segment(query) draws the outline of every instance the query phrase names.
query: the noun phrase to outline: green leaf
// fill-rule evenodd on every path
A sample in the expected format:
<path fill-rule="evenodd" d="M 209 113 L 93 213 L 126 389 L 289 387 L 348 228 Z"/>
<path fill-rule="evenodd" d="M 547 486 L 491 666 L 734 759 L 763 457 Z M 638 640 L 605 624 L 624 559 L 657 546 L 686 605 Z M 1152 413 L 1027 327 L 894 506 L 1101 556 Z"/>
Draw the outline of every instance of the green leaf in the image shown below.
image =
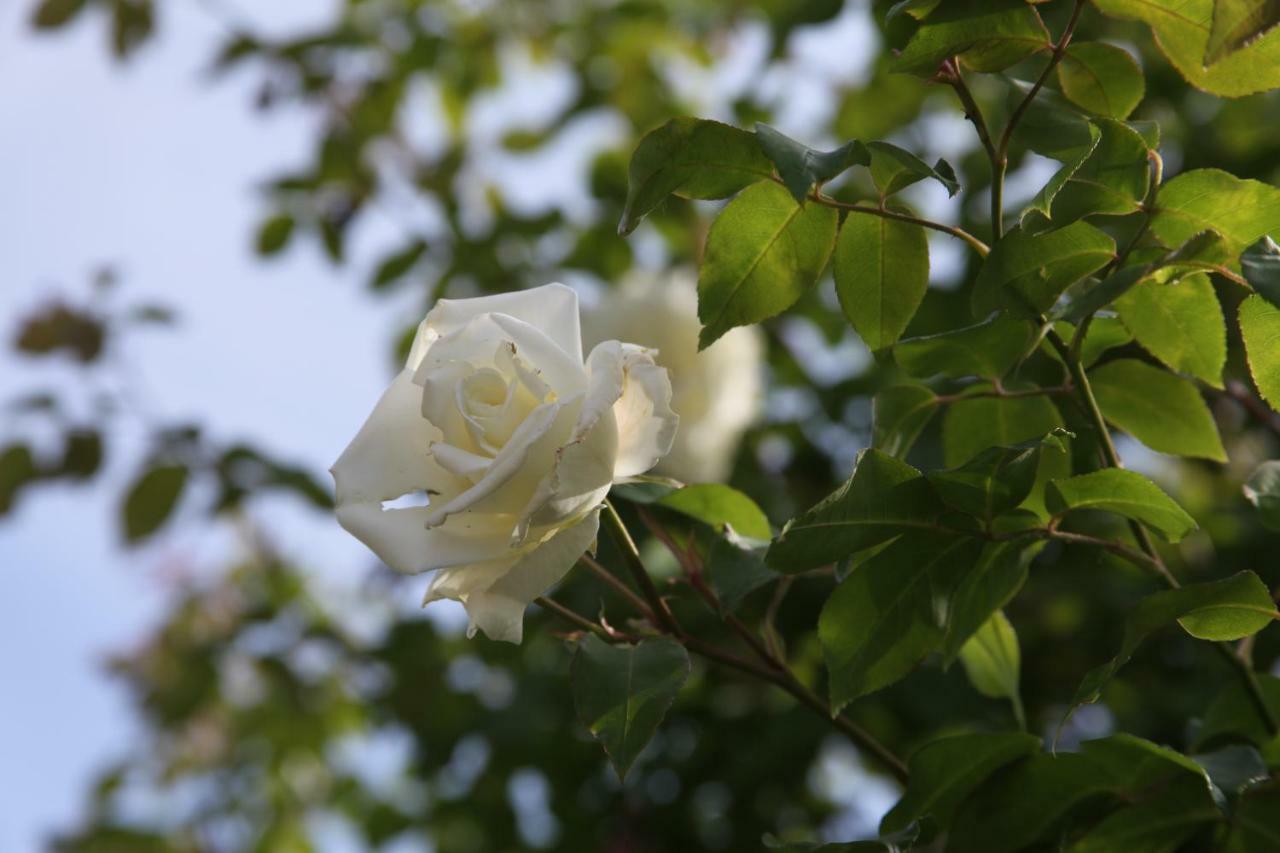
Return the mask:
<path fill-rule="evenodd" d="M 1177 777 L 1157 794 L 1119 809 L 1095 825 L 1081 838 L 1065 849 L 1072 853 L 1112 853 L 1116 851 L 1177 851 L 1194 834 L 1206 827 L 1221 821 L 1222 815 L 1201 781 L 1189 775 Z"/>
<path fill-rule="evenodd" d="M 954 585 L 945 598 L 946 635 L 941 648 L 944 663 L 949 666 L 959 655 L 964 646 L 996 612 L 1008 604 L 1026 582 L 1031 562 L 1044 546 L 1045 542 L 1028 539 L 1014 539 L 1006 541 L 988 543 L 982 550 L 977 560 L 969 565 L 958 565 L 953 576 Z"/>
<path fill-rule="evenodd" d="M 1136 60 L 1123 48 L 1100 42 L 1071 43 L 1058 66 L 1058 78 L 1064 95 L 1075 104 L 1089 112 L 1114 119 L 1125 119 L 1142 100 L 1145 90 L 1143 74 Z"/>
<path fill-rule="evenodd" d="M 1094 394 L 1106 420 L 1157 452 L 1201 458 L 1224 462 L 1226 457 L 1213 417 L 1194 385 L 1157 367 L 1132 359 L 1119 359 L 1092 369 L 1089 373 Z"/>
<path fill-rule="evenodd" d="M 829 181 L 854 165 L 869 165 L 871 161 L 867 148 L 856 139 L 830 152 L 819 152 L 792 139 L 765 124 L 756 123 L 756 134 L 760 147 L 776 168 L 779 176 L 797 203 L 802 205 L 813 187 Z"/>
<path fill-rule="evenodd" d="M 836 561 L 906 532 L 930 529 L 941 507 L 927 480 L 914 468 L 878 450 L 870 449 L 861 452 L 853 476 L 824 500 L 788 522 L 770 547 L 766 560 L 771 566 L 785 572 L 803 571 Z"/>
<path fill-rule="evenodd" d="M 905 456 L 937 409 L 936 396 L 930 389 L 921 385 L 901 385 L 888 388 L 873 396 L 873 447 L 893 457 L 901 458 Z"/>
<path fill-rule="evenodd" d="M 1246 284 L 1273 305 L 1280 306 L 1280 248 L 1270 236 L 1263 236 L 1243 252 L 1240 257 L 1240 264 Z"/>
<path fill-rule="evenodd" d="M 68 23 L 87 7 L 87 0 L 44 0 L 36 8 L 32 18 L 32 25 L 38 29 L 51 29 L 58 28 Z"/>
<path fill-rule="evenodd" d="M 768 180 L 749 187 L 727 205 L 711 226 L 699 279 L 699 317 L 704 326 L 699 341 L 700 349 L 708 346 L 733 327 L 752 324 L 782 312 L 796 302 L 820 277 L 834 246 L 838 218 L 835 210 L 816 204 L 798 205 L 785 188 Z"/>
<path fill-rule="evenodd" d="M 975 376 L 991 379 L 1001 378 L 1027 353 L 1036 333 L 1027 322 L 1005 314 L 1001 314 L 978 324 L 939 334 L 902 340 L 893 349 L 896 363 L 910 375 L 921 378 L 940 376 L 951 378 Z"/>
<path fill-rule="evenodd" d="M 1054 224 L 1064 225 L 1089 216 L 1124 216 L 1138 211 L 1148 189 L 1150 181 L 1150 144 L 1136 128 L 1123 122 L 1102 118 L 1093 119 L 1101 133 L 1097 146 L 1070 178 L 1054 198 L 1051 213 Z"/>
<path fill-rule="evenodd" d="M 973 564 L 982 548 L 982 541 L 966 535 L 916 531 L 900 537 L 852 571 L 828 598 L 818 619 L 818 634 L 828 669 L 830 697 L 834 713 L 852 700 L 885 687 L 904 677 L 943 640 L 943 630 L 937 619 L 932 575 L 958 565 Z"/>
<path fill-rule="evenodd" d="M 958 55 L 967 67 L 982 73 L 1002 70 L 1050 46 L 1049 36 L 1038 15 L 1022 0 L 948 0 L 933 12 L 920 26 L 890 66 L 893 71 L 931 77 L 945 59 Z"/>
<path fill-rule="evenodd" d="M 1176 620 L 1188 634 L 1199 639 L 1217 641 L 1237 640 L 1255 633 L 1268 625 L 1276 613 L 1275 606 L 1265 585 L 1253 572 L 1243 571 L 1222 580 L 1185 586 L 1147 596 L 1132 609 L 1127 620 L 1120 650 L 1112 660 L 1088 673 L 1077 689 L 1072 704 L 1077 705 L 1095 701 L 1106 684 L 1132 656 L 1135 650 L 1150 633 Z"/>
<path fill-rule="evenodd" d="M 1280 0 L 1215 0 L 1211 31 L 1205 48 L 1204 65 L 1208 67 L 1254 42 L 1280 24 Z"/>
<path fill-rule="evenodd" d="M 1161 187 L 1156 200 L 1157 211 L 1151 222 L 1151 232 L 1167 245 L 1180 245 L 1204 230 L 1214 230 L 1223 236 L 1230 258 L 1238 257 L 1246 248 L 1269 233 L 1280 232 L 1280 190 L 1256 180 L 1244 180 L 1217 169 L 1201 169 L 1183 173 Z"/>
<path fill-rule="evenodd" d="M 1062 426 L 1061 415 L 1046 396 L 1008 397 L 974 397 L 958 401 L 949 407 L 943 422 L 943 442 L 944 464 L 952 468 L 963 465 L 988 447 L 1012 446 L 1041 437 Z M 987 391 L 987 385 L 973 386 L 974 391 Z M 1011 386 L 1010 391 L 1019 390 Z"/>
<path fill-rule="evenodd" d="M 873 141 L 866 144 L 866 148 L 869 153 L 871 174 L 882 200 L 921 180 L 931 178 L 942 184 L 951 198 L 958 192 L 959 186 L 953 167 L 941 158 L 933 168 L 907 150 L 884 141 Z"/>
<path fill-rule="evenodd" d="M 1130 343 L 1133 339 L 1133 335 L 1117 317 L 1103 317 L 1095 316 L 1087 330 L 1079 352 L 1080 363 L 1087 367 L 1099 360 L 1108 350 Z M 1060 336 L 1066 340 L 1072 340 L 1077 328 L 1068 322 L 1059 322 L 1054 324 L 1055 329 Z M 1047 344 L 1042 350 L 1056 360 L 1061 361 L 1057 351 Z"/>
<path fill-rule="evenodd" d="M 721 607 L 726 613 L 735 610 L 749 593 L 769 582 L 777 579 L 778 575 L 765 564 L 763 548 L 744 548 L 726 539 L 717 539 L 712 545 L 704 569 L 704 577 L 715 593 Z"/>
<path fill-rule="evenodd" d="M 686 486 L 657 500 L 657 504 L 703 522 L 722 532 L 728 527 L 741 536 L 763 541 L 772 538 L 772 530 L 765 514 L 747 495 L 727 485 L 711 483 Z"/>
<path fill-rule="evenodd" d="M 1052 216 L 1052 205 L 1059 192 L 1063 189 L 1095 151 L 1102 138 L 1102 131 L 1093 123 L 1084 123 L 1087 135 L 1084 141 L 1078 144 L 1052 149 L 1052 156 L 1065 164 L 1050 179 L 1021 214 L 1020 223 L 1022 230 L 1030 232 L 1045 229 L 1031 227 L 1043 219 L 1047 225 Z"/>
<path fill-rule="evenodd" d="M 1022 503 L 1028 496 L 1034 484 L 1040 460 L 1040 442 L 1035 442 L 1021 447 L 1000 446 L 987 448 L 962 465 L 952 469 L 928 473 L 927 477 L 942 500 L 957 510 L 987 520 Z"/>
<path fill-rule="evenodd" d="M 1050 482 L 1047 492 L 1047 506 L 1056 517 L 1071 511 L 1084 509 L 1111 512 L 1140 522 L 1154 530 L 1169 542 L 1177 542 L 1197 527 L 1195 520 L 1157 485 L 1138 472 L 1123 469 L 1107 468 L 1090 473 Z"/>
<path fill-rule="evenodd" d="M 1246 498 L 1258 511 L 1260 522 L 1269 529 L 1280 533 L 1280 460 L 1269 460 L 1260 464 L 1252 473 L 1243 488 L 1243 492 Z"/>
<path fill-rule="evenodd" d="M 289 214 L 279 214 L 266 219 L 260 226 L 257 234 L 256 245 L 258 254 L 264 256 L 276 255 L 286 247 L 295 229 L 295 219 Z"/>
<path fill-rule="evenodd" d="M 1275 30 L 1215 62 L 1207 63 L 1213 20 L 1214 0 L 1095 0 L 1094 5 L 1104 14 L 1114 17 L 1142 21 L 1151 26 L 1158 47 L 1181 74 L 1194 86 L 1217 95 L 1237 97 L 1280 87 L 1280 41 Z"/>
<path fill-rule="evenodd" d="M 1194 731 L 1190 747 L 1197 751 L 1213 748 L 1223 743 L 1246 741 L 1260 748 L 1273 764 L 1280 755 L 1280 739 L 1269 731 L 1254 698 L 1241 682 L 1233 680 L 1223 686 L 1204 713 L 1200 724 Z M 1272 713 L 1280 712 L 1280 678 L 1263 673 L 1257 673 L 1258 689 Z"/>
<path fill-rule="evenodd" d="M 1015 227 L 995 244 L 979 272 L 972 297 L 975 316 L 983 316 L 1007 306 L 1023 313 L 1029 310 L 1039 313 L 1047 311 L 1068 287 L 1109 263 L 1115 255 L 1115 241 L 1102 231 L 1084 222 L 1076 222 L 1050 232 L 1032 235 Z"/>
<path fill-rule="evenodd" d="M 636 645 L 611 645 L 589 633 L 579 644 L 571 665 L 571 686 L 578 719 L 602 745 L 620 778 L 624 778 L 630 767 L 654 734 L 690 672 L 689 656 L 681 644 L 666 638 L 647 639 Z"/>
<path fill-rule="evenodd" d="M 628 234 L 635 229 L 641 220 L 671 194 L 694 199 L 714 199 L 727 197 L 752 184 L 772 176 L 772 167 L 752 133 L 721 123 L 679 116 L 647 134 L 641 140 L 631 158 L 626 205 L 618 229 L 620 234 Z"/>
<path fill-rule="evenodd" d="M 370 284 L 371 289 L 380 290 L 400 279 L 412 270 L 425 253 L 428 245 L 422 240 L 413 240 L 407 246 L 384 259 L 377 268 Z"/>
<path fill-rule="evenodd" d="M 1250 296 L 1239 305 L 1238 320 L 1247 355 L 1249 368 L 1258 391 L 1273 409 L 1280 410 L 1280 347 L 1275 346 L 1280 337 L 1280 308 L 1264 299 L 1260 294 Z"/>
<path fill-rule="evenodd" d="M 1214 785 L 1225 796 L 1234 798 L 1244 789 L 1268 780 L 1269 772 L 1262 756 L 1254 746 L 1237 744 L 1226 746 L 1212 752 L 1196 755 L 1192 757 L 1205 771 Z"/>
<path fill-rule="evenodd" d="M 1260 295 L 1274 306 L 1280 307 L 1280 247 L 1267 235 L 1249 247 L 1240 257 L 1241 268 L 1248 283 Z"/>
<path fill-rule="evenodd" d="M 1040 739 L 1024 733 L 974 733 L 949 736 L 929 742 L 912 754 L 908 762 L 909 780 L 903 796 L 881 821 L 880 832 L 886 834 L 902 830 L 914 821 L 931 816 L 941 827 L 949 825 L 954 812 L 971 792 L 998 770 L 1021 758 L 1035 754 L 1040 748 Z"/>
<path fill-rule="evenodd" d="M 12 444 L 0 450 L 0 518 L 11 510 L 22 487 L 37 479 L 39 472 L 30 449 L 24 444 Z"/>
<path fill-rule="evenodd" d="M 137 543 L 153 534 L 168 519 L 180 498 L 188 477 L 188 469 L 181 465 L 168 465 L 151 468 L 129 487 L 122 510 L 122 523 L 125 540 L 130 544 Z"/>
<path fill-rule="evenodd" d="M 1223 853 L 1272 853 L 1280 843 L 1280 783 L 1274 782 L 1262 786 L 1243 797 L 1232 815 L 1232 829 L 1222 848 Z"/>
<path fill-rule="evenodd" d="M 1104 739 L 1084 742 L 1079 753 L 1033 754 L 991 778 L 962 803 L 953 820 L 947 850 L 959 853 L 1007 853 L 1028 849 L 1070 849 L 1058 838 L 1071 828 L 1067 819 L 1079 807 L 1092 801 L 1096 806 L 1083 815 L 1086 827 L 1110 801 L 1122 807 L 1092 827 L 1092 832 L 1103 832 L 1115 845 L 1102 848 L 1089 841 L 1087 851 L 1171 851 L 1182 843 L 1143 845 L 1161 835 L 1159 821 L 1134 821 L 1129 832 L 1124 831 L 1131 818 L 1117 818 L 1126 813 L 1175 809 L 1190 818 L 1165 829 L 1164 836 L 1184 839 L 1216 817 L 1207 778 L 1197 765 L 1175 752 L 1128 735 L 1117 735 Z M 1139 827 L 1147 822 L 1148 831 Z"/>
<path fill-rule="evenodd" d="M 1169 285 L 1149 278 L 1137 284 L 1116 300 L 1115 306 L 1120 318 L 1142 346 L 1173 370 L 1187 373 L 1215 387 L 1222 388 L 1222 371 L 1227 355 L 1225 320 L 1211 281 L 1205 273 L 1196 273 Z"/>
<path fill-rule="evenodd" d="M 905 330 L 922 301 L 928 287 L 929 261 L 927 240 L 923 227 L 914 224 L 871 215 L 849 214 L 838 236 L 833 262 L 836 291 L 845 314 L 868 348 L 877 351 L 894 344 Z"/>
<path fill-rule="evenodd" d="M 1020 651 L 1015 630 L 1002 611 L 997 610 L 978 631 L 973 634 L 960 649 L 959 659 L 971 684 L 980 693 L 990 698 L 1009 698 L 1020 726 L 1025 727 L 1025 716 L 1020 695 Z"/>

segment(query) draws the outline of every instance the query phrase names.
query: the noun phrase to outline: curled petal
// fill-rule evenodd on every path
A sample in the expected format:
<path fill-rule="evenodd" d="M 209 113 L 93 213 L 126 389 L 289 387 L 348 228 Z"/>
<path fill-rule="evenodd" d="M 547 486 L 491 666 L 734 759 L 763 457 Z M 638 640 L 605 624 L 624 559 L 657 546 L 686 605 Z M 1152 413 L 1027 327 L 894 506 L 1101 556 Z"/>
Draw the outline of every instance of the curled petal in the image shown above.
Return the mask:
<path fill-rule="evenodd" d="M 444 299 L 438 301 L 420 325 L 410 351 L 406 367 L 417 368 L 431 343 L 463 327 L 474 318 L 486 314 L 505 314 L 540 329 L 570 358 L 577 363 L 582 363 L 582 348 L 577 292 L 562 284 L 552 283 L 533 289 L 460 300 Z"/>
<path fill-rule="evenodd" d="M 670 450 L 678 428 L 679 418 L 671 408 L 672 389 L 667 371 L 655 364 L 652 351 L 635 345 L 608 341 L 595 347 L 589 357 L 587 365 L 592 390 L 616 395 L 611 403 L 618 434 L 618 448 L 613 473 L 615 478 L 634 476 L 649 470 Z"/>
<path fill-rule="evenodd" d="M 443 570 L 434 577 L 423 604 L 443 598 L 458 600 L 465 606 L 470 621 L 468 637 L 480 630 L 491 639 L 517 643 L 522 641 L 523 615 L 528 604 L 560 580 L 592 545 L 598 532 L 598 510 L 572 525 L 562 529 L 537 546 L 511 561 L 496 561 L 487 564 Z"/>

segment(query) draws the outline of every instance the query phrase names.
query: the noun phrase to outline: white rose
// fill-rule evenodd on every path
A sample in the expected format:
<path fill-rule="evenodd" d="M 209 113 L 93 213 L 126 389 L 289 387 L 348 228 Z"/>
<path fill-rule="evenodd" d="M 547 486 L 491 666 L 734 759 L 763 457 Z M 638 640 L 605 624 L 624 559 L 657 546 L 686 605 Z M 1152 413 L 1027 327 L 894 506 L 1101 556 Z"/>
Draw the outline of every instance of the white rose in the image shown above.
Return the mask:
<path fill-rule="evenodd" d="M 445 597 L 461 601 L 470 617 L 469 636 L 479 629 L 492 639 L 520 642 L 525 606 L 564 576 L 595 540 L 600 508 L 613 480 L 646 472 L 669 450 L 677 427 L 667 372 L 655 365 L 652 351 L 613 340 L 601 343 L 583 360 L 577 296 L 569 287 L 554 283 L 533 290 L 471 299 L 439 301 L 420 325 L 407 362 L 334 467 L 338 521 L 396 571 L 411 573 L 436 570 L 423 604 Z M 383 502 L 425 491 L 429 505 L 384 510 Z"/>
<path fill-rule="evenodd" d="M 743 433 L 760 416 L 763 395 L 762 366 L 764 344 L 758 327 L 736 327 L 703 352 L 699 352 L 696 279 L 690 271 L 680 270 L 664 275 L 635 271 L 584 316 L 587 342 L 615 339 L 634 341 L 658 351 L 657 363 L 668 370 L 673 388 L 672 408 L 680 416 L 680 429 L 670 453 L 660 463 L 656 471 L 685 482 L 715 482 L 727 479 Z"/>

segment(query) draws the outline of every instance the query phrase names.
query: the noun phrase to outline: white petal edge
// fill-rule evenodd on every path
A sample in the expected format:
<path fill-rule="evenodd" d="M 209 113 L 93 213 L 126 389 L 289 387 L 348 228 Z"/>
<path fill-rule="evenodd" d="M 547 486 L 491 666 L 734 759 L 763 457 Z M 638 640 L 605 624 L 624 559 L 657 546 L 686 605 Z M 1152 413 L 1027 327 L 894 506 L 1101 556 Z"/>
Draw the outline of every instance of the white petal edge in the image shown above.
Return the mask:
<path fill-rule="evenodd" d="M 466 299 L 442 299 L 437 302 L 419 326 L 406 365 L 411 369 L 417 367 L 428 348 L 435 340 L 460 328 L 472 319 L 483 314 L 501 313 L 516 318 L 543 331 L 565 354 L 580 364 L 583 359 L 578 298 L 574 290 L 560 283 L 552 283 L 532 289 Z"/>
<path fill-rule="evenodd" d="M 459 600 L 469 616 L 468 637 L 474 636 L 477 630 L 482 631 L 489 639 L 519 644 L 522 640 L 524 611 L 531 602 L 563 578 L 586 551 L 591 548 L 598 532 L 599 510 L 595 510 L 574 524 L 562 529 L 509 566 L 498 564 L 444 570 L 434 577 L 423 604 L 444 598 Z"/>
<path fill-rule="evenodd" d="M 618 395 L 612 405 L 618 433 L 618 448 L 614 471 L 614 479 L 638 475 L 649 470 L 670 451 L 679 423 L 679 418 L 671 408 L 672 389 L 667 371 L 656 364 L 651 350 L 631 344 L 608 341 L 595 346 L 588 358 L 587 365 L 593 388 L 597 386 L 596 372 L 605 372 L 617 382 Z"/>

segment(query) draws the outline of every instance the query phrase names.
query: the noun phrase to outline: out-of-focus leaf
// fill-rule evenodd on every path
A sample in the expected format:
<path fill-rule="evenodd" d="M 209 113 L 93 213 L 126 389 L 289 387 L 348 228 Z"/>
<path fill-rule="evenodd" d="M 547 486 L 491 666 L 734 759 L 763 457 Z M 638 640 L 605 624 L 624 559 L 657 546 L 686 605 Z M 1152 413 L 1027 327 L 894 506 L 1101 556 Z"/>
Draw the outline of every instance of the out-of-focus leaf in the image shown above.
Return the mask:
<path fill-rule="evenodd" d="M 1155 366 L 1132 359 L 1119 359 L 1089 370 L 1093 391 L 1104 416 L 1113 425 L 1135 437 L 1149 448 L 1163 453 L 1225 461 L 1226 455 L 1211 413 L 1194 385 Z"/>
<path fill-rule="evenodd" d="M 39 29 L 53 29 L 61 27 L 68 23 L 87 7 L 87 0 L 42 0 L 36 8 L 32 18 L 32 25 Z"/>
<path fill-rule="evenodd" d="M 683 646 L 666 638 L 647 639 L 636 645 L 609 645 L 593 634 L 588 634 L 580 642 L 571 667 L 571 685 L 578 718 L 604 748 L 619 777 L 623 778 L 656 731 L 690 672 L 689 657 Z"/>
<path fill-rule="evenodd" d="M 150 536 L 165 523 L 175 508 L 188 479 L 188 469 L 181 465 L 164 465 L 150 468 L 128 488 L 122 510 L 122 529 L 127 543 L 135 544 Z"/>
<path fill-rule="evenodd" d="M 65 435 L 62 460 L 58 470 L 59 475 L 82 479 L 92 477 L 100 468 L 103 455 L 103 447 L 101 435 L 98 431 L 91 429 L 78 429 L 70 431 Z"/>
<path fill-rule="evenodd" d="M 425 253 L 428 245 L 422 240 L 413 240 L 403 248 L 387 257 L 380 263 L 375 272 L 370 283 L 370 287 L 376 290 L 383 289 L 400 279 L 412 270 Z"/>
<path fill-rule="evenodd" d="M 1260 521 L 1270 530 L 1280 532 L 1280 460 L 1270 460 L 1260 464 L 1252 473 L 1243 488 L 1243 492 L 1247 500 L 1257 508 Z"/>
<path fill-rule="evenodd" d="M 294 232 L 296 223 L 293 217 L 288 214 L 277 214 L 263 221 L 258 230 L 256 244 L 258 254 L 264 256 L 271 256 L 280 253 L 287 245 Z"/>
<path fill-rule="evenodd" d="M 798 205 L 785 188 L 768 180 L 754 185 L 742 192 L 725 207 L 710 229 L 698 283 L 699 298 L 698 313 L 703 326 L 698 345 L 705 349 L 733 327 L 755 323 L 786 310 L 814 285 L 827 263 L 835 243 L 838 216 L 835 210 L 818 204 Z"/>
<path fill-rule="evenodd" d="M 55 304 L 41 312 L 28 317 L 20 329 L 15 345 L 19 351 L 33 355 L 46 355 L 65 350 L 78 361 L 86 364 L 96 360 L 102 351 L 106 335 L 106 329 L 96 318 L 85 312 L 59 304 Z"/>
<path fill-rule="evenodd" d="M 0 451 L 0 517 L 6 515 L 12 508 L 20 489 L 38 477 L 38 470 L 31 452 L 27 446 L 22 444 L 11 444 Z"/>
<path fill-rule="evenodd" d="M 837 294 L 845 314 L 868 347 L 874 352 L 893 345 L 906 329 L 923 299 L 928 286 L 929 260 L 927 240 L 922 226 L 881 217 L 850 213 L 840 230 L 835 249 L 833 266 Z"/>

